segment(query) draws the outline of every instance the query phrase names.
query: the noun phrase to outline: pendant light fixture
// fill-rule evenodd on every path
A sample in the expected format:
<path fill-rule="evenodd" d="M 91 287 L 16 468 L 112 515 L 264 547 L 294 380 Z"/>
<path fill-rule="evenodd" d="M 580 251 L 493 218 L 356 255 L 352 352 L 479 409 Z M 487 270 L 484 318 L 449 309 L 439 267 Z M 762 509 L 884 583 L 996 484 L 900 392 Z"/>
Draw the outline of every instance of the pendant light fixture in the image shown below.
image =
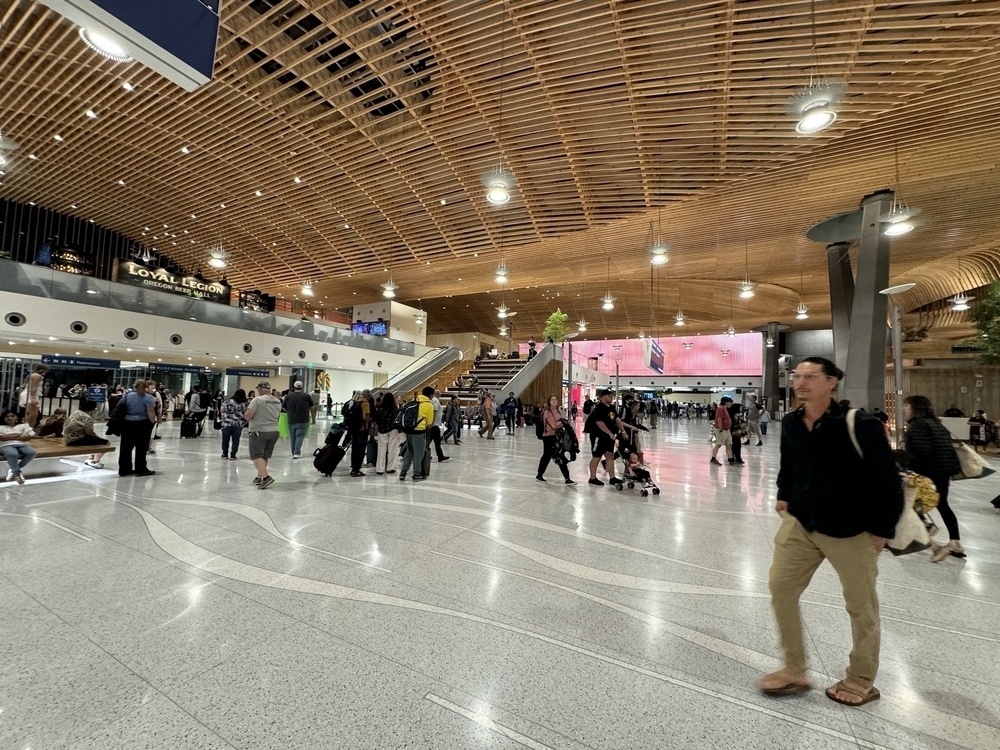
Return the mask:
<path fill-rule="evenodd" d="M 302 285 L 301 290 L 302 295 L 306 297 L 314 297 L 314 290 L 311 281 L 308 281 Z"/>
<path fill-rule="evenodd" d="M 951 310 L 957 312 L 962 312 L 970 309 L 969 303 L 975 298 L 962 292 L 949 300 L 952 304 Z M 961 258 L 961 254 L 958 257 L 958 276 L 961 282 L 962 277 Z"/>
<path fill-rule="evenodd" d="M 675 326 L 684 326 L 687 322 L 682 310 L 682 300 L 681 283 L 678 281 L 678 313 L 674 316 Z"/>
<path fill-rule="evenodd" d="M 650 263 L 655 266 L 666 264 L 669 259 L 667 254 L 670 246 L 663 242 L 661 235 L 662 223 L 658 213 L 658 226 L 654 237 L 654 227 L 652 222 L 650 222 L 648 238 L 649 238 L 649 244 L 648 251 L 650 255 Z"/>
<path fill-rule="evenodd" d="M 812 65 L 809 84 L 795 93 L 787 105 L 787 111 L 793 116 L 797 117 L 796 132 L 806 135 L 817 133 L 832 125 L 837 120 L 837 112 L 832 108 L 842 100 L 846 92 L 846 82 L 840 79 L 823 79 L 819 77 L 818 55 L 816 49 L 816 25 L 815 0 L 811 0 L 810 12 Z"/>
<path fill-rule="evenodd" d="M 766 348 L 774 348 L 775 344 L 773 338 L 769 335 L 766 340 Z"/>
<path fill-rule="evenodd" d="M 587 331 L 587 322 L 585 316 L 582 314 L 580 319 L 577 323 L 578 331 L 582 333 Z M 581 295 L 585 300 L 586 297 L 586 285 L 584 281 L 583 285 Z"/>
<path fill-rule="evenodd" d="M 418 298 L 418 304 L 419 310 L 414 314 L 416 325 L 421 326 L 425 323 L 427 319 L 427 315 L 422 306 L 422 285 L 420 291 L 420 295 Z"/>
<path fill-rule="evenodd" d="M 610 286 L 610 257 L 607 262 L 607 294 L 601 299 L 602 305 L 602 310 L 606 311 L 610 311 L 614 309 L 614 303 L 617 299 L 612 296 Z"/>
<path fill-rule="evenodd" d="M 804 303 L 802 299 L 803 293 L 803 280 L 802 271 L 800 267 L 800 286 L 799 303 L 795 310 L 796 314 L 796 319 L 803 320 L 808 318 L 808 308 Z"/>
<path fill-rule="evenodd" d="M 736 331 L 734 325 L 733 295 L 731 291 L 730 296 L 730 324 L 726 330 L 725 333 L 726 336 L 732 338 L 736 336 Z"/>
<path fill-rule="evenodd" d="M 391 299 L 396 297 L 396 291 L 399 287 L 393 282 L 391 274 L 389 280 L 380 285 L 383 289 L 383 298 Z"/>
<path fill-rule="evenodd" d="M 893 200 L 890 210 L 880 216 L 880 221 L 888 226 L 882 232 L 887 236 L 900 236 L 910 232 L 915 228 L 911 220 L 922 212 L 920 208 L 908 206 L 902 196 L 900 185 L 900 174 L 898 150 L 898 144 L 894 148 L 895 182 Z"/>
<path fill-rule="evenodd" d="M 499 267 L 495 270 L 495 282 L 499 284 L 506 284 L 509 279 L 509 273 L 505 261 L 501 260 Z"/>
<path fill-rule="evenodd" d="M 227 267 L 227 254 L 220 241 L 217 245 L 213 246 L 209 251 L 210 258 L 209 263 L 210 266 L 217 269 L 223 269 Z"/>
<path fill-rule="evenodd" d="M 110 37 L 106 32 L 80 27 L 79 32 L 80 39 L 93 51 L 110 60 L 121 63 L 131 62 L 133 59 L 121 44 Z"/>
<path fill-rule="evenodd" d="M 484 174 L 481 179 L 483 185 L 486 189 L 486 200 L 493 205 L 502 206 L 509 202 L 511 198 L 511 191 L 517 184 L 517 180 L 514 174 L 503 166 L 503 112 L 505 37 L 505 26 L 504 22 L 505 6 L 500 4 L 500 15 L 501 43 L 500 50 L 497 137 L 498 155 L 496 168 Z"/>
<path fill-rule="evenodd" d="M 19 147 L 18 143 L 3 135 L 2 128 L 0 128 L 0 167 L 6 166 L 9 162 L 8 155 Z"/>
<path fill-rule="evenodd" d="M 748 299 L 755 296 L 755 285 L 749 281 L 748 242 L 745 241 L 745 277 L 743 283 L 739 286 L 740 290 L 740 297 L 744 299 Z"/>

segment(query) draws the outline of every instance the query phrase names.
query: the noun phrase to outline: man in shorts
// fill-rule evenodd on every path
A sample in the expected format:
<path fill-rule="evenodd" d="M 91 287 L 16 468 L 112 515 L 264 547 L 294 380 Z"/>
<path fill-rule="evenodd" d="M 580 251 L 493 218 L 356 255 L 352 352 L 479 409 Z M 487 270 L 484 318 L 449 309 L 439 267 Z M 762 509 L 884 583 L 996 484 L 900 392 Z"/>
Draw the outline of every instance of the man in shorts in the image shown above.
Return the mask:
<path fill-rule="evenodd" d="M 276 481 L 268 474 L 268 462 L 279 436 L 278 421 L 281 411 L 281 401 L 272 395 L 270 383 L 263 381 L 257 385 L 257 395 L 249 404 L 244 415 L 249 424 L 249 453 L 257 472 L 257 476 L 252 483 L 262 490 L 266 489 Z"/>
<path fill-rule="evenodd" d="M 732 421 L 728 408 L 733 403 L 733 399 L 727 396 L 723 396 L 720 401 L 713 420 L 713 432 L 715 439 L 715 444 L 712 450 L 710 463 L 714 465 L 722 465 L 717 456 L 720 448 L 725 447 L 727 457 L 732 465 L 734 460 L 733 445 L 733 438 L 731 433 Z"/>
<path fill-rule="evenodd" d="M 602 460 L 609 475 L 609 483 L 613 486 L 621 485 L 622 480 L 615 477 L 615 466 L 614 457 L 615 441 L 618 434 L 625 435 L 625 427 L 619 418 L 613 405 L 613 390 L 606 389 L 601 392 L 588 420 L 592 446 L 592 456 L 589 467 L 590 471 L 589 484 L 599 486 L 605 485 L 596 475 L 597 469 Z"/>

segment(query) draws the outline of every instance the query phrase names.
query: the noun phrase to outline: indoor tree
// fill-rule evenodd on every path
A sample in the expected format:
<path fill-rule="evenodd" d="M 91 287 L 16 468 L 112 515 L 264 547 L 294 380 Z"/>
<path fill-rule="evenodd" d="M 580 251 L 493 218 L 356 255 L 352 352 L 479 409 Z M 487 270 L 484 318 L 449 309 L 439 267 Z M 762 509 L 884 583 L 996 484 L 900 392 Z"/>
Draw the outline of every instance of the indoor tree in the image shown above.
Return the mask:
<path fill-rule="evenodd" d="M 968 343 L 981 349 L 978 358 L 984 364 L 1000 364 L 1000 282 L 995 282 L 985 289 L 970 311 L 969 316 L 975 327 L 977 335 Z"/>
<path fill-rule="evenodd" d="M 551 339 L 554 342 L 558 343 L 564 340 L 569 331 L 568 324 L 568 314 L 563 312 L 558 307 L 548 318 L 542 334 L 543 340 L 547 341 Z"/>

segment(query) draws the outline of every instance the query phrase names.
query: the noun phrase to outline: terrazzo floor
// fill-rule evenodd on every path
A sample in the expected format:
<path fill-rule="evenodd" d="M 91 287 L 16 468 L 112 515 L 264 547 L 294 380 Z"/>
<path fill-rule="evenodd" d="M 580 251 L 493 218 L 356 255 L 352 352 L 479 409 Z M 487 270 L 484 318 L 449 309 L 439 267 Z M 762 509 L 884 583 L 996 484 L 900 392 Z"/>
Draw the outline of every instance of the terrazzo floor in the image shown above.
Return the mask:
<path fill-rule="evenodd" d="M 952 495 L 970 557 L 932 565 L 927 554 L 881 558 L 879 590 L 883 606 L 882 700 L 857 710 L 835 705 L 818 689 L 798 698 L 775 700 L 757 694 L 754 679 L 780 665 L 766 582 L 777 518 L 772 509 L 778 437 L 745 449 L 746 467 L 711 467 L 706 421 L 661 421 L 646 450 L 661 496 L 587 486 L 583 456 L 570 469 L 580 485 L 566 488 L 552 465 L 545 486 L 533 480 L 540 446 L 531 429 L 488 442 L 468 433 L 424 483 L 401 482 L 393 475 L 349 479 L 346 462 L 327 480 L 306 460 L 292 460 L 281 442 L 271 468 L 277 484 L 257 491 L 250 460 L 220 461 L 216 433 L 183 442 L 168 424 L 149 463 L 159 474 L 140 480 L 47 459 L 27 467 L 27 485 L 0 484 L 0 749 L 109 748 L 338 748 L 686 748 L 860 748 L 1000 749 L 1000 515 L 987 501 L 1000 491 L 997 477 L 955 484 Z M 821 688 L 841 677 L 851 640 L 836 575 L 824 565 L 803 600 L 812 678 Z"/>

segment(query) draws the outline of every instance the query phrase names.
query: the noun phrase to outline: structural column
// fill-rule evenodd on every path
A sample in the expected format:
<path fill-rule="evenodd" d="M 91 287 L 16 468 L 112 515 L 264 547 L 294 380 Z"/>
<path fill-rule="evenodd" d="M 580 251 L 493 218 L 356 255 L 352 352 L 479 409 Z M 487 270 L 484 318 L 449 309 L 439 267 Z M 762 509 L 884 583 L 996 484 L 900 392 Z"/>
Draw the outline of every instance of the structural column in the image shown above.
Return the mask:
<path fill-rule="evenodd" d="M 849 256 L 850 242 L 835 242 L 827 246 L 827 254 L 835 360 L 840 368 L 846 368 L 848 353 L 852 310 L 855 294 L 855 283 Z"/>
<path fill-rule="evenodd" d="M 884 407 L 887 330 L 886 320 L 887 298 L 879 291 L 888 287 L 889 271 L 889 239 L 883 235 L 880 217 L 891 209 L 893 193 L 887 190 L 875 193 L 862 200 L 862 221 L 856 281 L 849 325 L 850 331 L 844 382 L 840 390 L 841 397 L 850 400 L 855 407 L 863 407 L 868 410 Z"/>
<path fill-rule="evenodd" d="M 752 330 L 763 334 L 762 348 L 763 370 L 763 384 L 761 392 L 769 411 L 773 413 L 780 408 L 780 371 L 779 367 L 780 355 L 779 334 L 789 329 L 789 325 L 773 321 Z M 772 342 L 772 346 L 768 346 L 768 341 Z"/>

